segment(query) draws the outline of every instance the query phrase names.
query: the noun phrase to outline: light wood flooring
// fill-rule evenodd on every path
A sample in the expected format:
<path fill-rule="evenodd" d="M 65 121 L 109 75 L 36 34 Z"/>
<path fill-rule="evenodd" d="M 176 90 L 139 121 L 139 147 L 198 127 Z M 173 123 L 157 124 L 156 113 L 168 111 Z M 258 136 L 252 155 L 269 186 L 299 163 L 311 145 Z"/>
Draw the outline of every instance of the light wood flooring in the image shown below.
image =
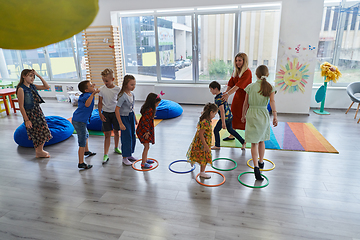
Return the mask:
<path fill-rule="evenodd" d="M 219 151 L 213 151 L 213 158 L 222 157 L 234 159 L 239 166 L 233 171 L 223 172 L 227 180 L 223 186 L 211 188 L 199 185 L 194 178 L 199 171 L 198 166 L 193 173 L 176 174 L 168 170 L 168 165 L 175 160 L 183 159 L 193 138 L 202 107 L 197 105 L 184 105 L 184 113 L 178 118 L 162 121 L 155 129 L 155 144 L 150 147 L 149 157 L 157 159 L 160 164 L 154 171 L 140 172 L 121 164 L 121 156 L 111 152 L 109 162 L 104 167 L 101 163 L 103 154 L 103 136 L 89 136 L 90 151 L 97 151 L 97 155 L 85 160 L 95 166 L 91 170 L 79 171 L 77 167 L 77 136 L 73 135 L 65 141 L 45 148 L 51 155 L 51 159 L 36 159 L 33 149 L 19 147 L 13 140 L 13 133 L 22 122 L 21 113 L 0 117 L 0 239 L 44 239 L 49 240 L 66 239 L 153 240 L 176 239 L 180 240 L 281 239 L 318 239 L 351 240 L 360 239 L 360 176 L 357 172 L 360 168 L 359 146 L 360 126 L 354 118 L 355 109 L 345 115 L 345 110 L 329 110 L 332 115 L 322 116 L 310 112 L 310 116 L 298 115 L 279 115 L 279 121 L 300 122 L 310 122 L 341 153 L 337 154 L 267 150 L 264 156 L 277 164 L 275 170 L 263 173 L 269 178 L 270 184 L 263 189 L 253 189 L 241 185 L 237 178 L 240 173 L 251 170 L 245 163 L 251 158 L 250 149 L 223 148 Z M 45 114 L 71 117 L 75 107 L 68 103 L 59 103 L 51 99 L 46 99 L 46 103 L 41 105 Z M 188 163 L 173 164 L 174 170 L 183 171 L 189 168 Z M 210 184 L 220 183 L 221 178 L 212 173 L 212 179 L 204 181 Z M 248 174 L 242 179 L 249 184 L 254 184 L 254 175 Z M 142 145 L 138 141 L 134 157 L 141 157 Z M 221 161 L 219 167 L 233 167 L 229 162 Z M 136 102 L 136 113 L 140 111 L 141 102 Z M 114 146 L 112 140 L 111 151 Z"/>

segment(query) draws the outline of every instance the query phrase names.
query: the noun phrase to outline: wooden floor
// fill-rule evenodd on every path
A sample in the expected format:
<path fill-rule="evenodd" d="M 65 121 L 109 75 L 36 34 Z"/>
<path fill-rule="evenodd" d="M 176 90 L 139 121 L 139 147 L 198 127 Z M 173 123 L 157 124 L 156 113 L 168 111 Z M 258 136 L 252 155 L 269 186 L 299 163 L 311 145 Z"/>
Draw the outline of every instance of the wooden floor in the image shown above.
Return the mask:
<path fill-rule="evenodd" d="M 163 121 L 155 128 L 156 144 L 151 146 L 148 156 L 159 160 L 160 166 L 151 172 L 139 172 L 121 164 L 121 156 L 111 152 L 109 163 L 102 167 L 103 136 L 89 136 L 90 150 L 99 153 L 86 161 L 95 167 L 85 171 L 79 171 L 77 167 L 77 135 L 72 135 L 67 141 L 44 148 L 51 153 L 51 159 L 35 159 L 33 149 L 18 147 L 13 140 L 13 133 L 22 122 L 21 114 L 2 115 L 0 122 L 1 139 L 0 168 L 0 239 L 75 239 L 113 239 L 128 240 L 143 239 L 152 240 L 175 239 L 185 240 L 269 239 L 334 239 L 339 240 L 360 239 L 360 176 L 357 172 L 360 167 L 359 145 L 360 127 L 354 118 L 354 109 L 345 115 L 345 110 L 330 110 L 331 115 L 319 116 L 310 111 L 310 116 L 296 115 L 280 115 L 278 121 L 311 122 L 340 153 L 338 154 L 267 150 L 264 156 L 277 164 L 273 171 L 263 173 L 269 178 L 269 185 L 261 189 L 248 188 L 239 183 L 237 177 L 240 173 L 251 170 L 245 163 L 251 158 L 250 149 L 223 148 L 213 153 L 213 157 L 233 158 L 239 166 L 233 171 L 223 172 L 227 180 L 223 186 L 211 188 L 199 185 L 194 178 L 199 170 L 198 166 L 192 174 L 174 174 L 167 167 L 174 160 L 185 159 L 185 155 L 193 137 L 202 106 L 185 105 L 183 114 L 177 118 Z M 71 117 L 75 108 L 68 103 L 58 103 L 48 98 L 42 108 L 47 116 L 52 115 Z M 212 173 L 212 179 L 205 181 L 211 185 L 220 182 L 221 178 Z M 243 180 L 251 185 L 255 183 L 253 174 L 246 174 Z M 188 164 L 174 164 L 174 169 L 180 171 L 188 169 Z M 138 141 L 134 156 L 141 157 L 142 146 Z M 232 167 L 225 162 L 220 162 L 221 167 Z M 136 104 L 136 113 L 140 111 L 141 102 Z"/>

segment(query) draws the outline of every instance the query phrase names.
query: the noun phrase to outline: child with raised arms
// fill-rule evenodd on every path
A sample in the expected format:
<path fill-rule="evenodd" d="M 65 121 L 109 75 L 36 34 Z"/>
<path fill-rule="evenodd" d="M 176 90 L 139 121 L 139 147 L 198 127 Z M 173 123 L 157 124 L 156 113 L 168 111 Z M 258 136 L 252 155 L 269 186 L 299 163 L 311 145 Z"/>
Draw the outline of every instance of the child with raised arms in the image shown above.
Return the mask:
<path fill-rule="evenodd" d="M 16 89 L 20 111 L 23 117 L 27 133 L 29 139 L 33 141 L 34 146 L 37 158 L 49 158 L 50 154 L 43 149 L 45 142 L 48 142 L 52 137 L 51 133 L 49 129 L 44 115 L 40 106 L 44 101 L 39 94 L 37 90 L 45 90 L 50 88 L 47 82 L 33 69 L 24 69 L 21 73 L 20 81 Z M 41 81 L 43 85 L 35 85 L 34 81 L 36 75 Z"/>
<path fill-rule="evenodd" d="M 156 108 L 159 104 L 161 100 L 160 96 L 153 93 L 149 93 L 144 104 L 142 106 L 140 112 L 142 115 L 139 121 L 136 131 L 137 136 L 140 141 L 144 146 L 142 156 L 142 160 L 141 167 L 145 169 L 153 168 L 151 164 L 155 162 L 153 160 L 147 159 L 148 151 L 150 147 L 150 143 L 155 144 L 154 125 L 154 120 Z"/>
<path fill-rule="evenodd" d="M 212 133 L 211 121 L 216 115 L 218 108 L 216 104 L 212 103 L 207 103 L 204 107 L 204 109 L 199 119 L 197 126 L 197 130 L 195 135 L 186 155 L 188 160 L 192 165 L 196 162 L 200 164 L 200 177 L 207 179 L 211 178 L 211 176 L 205 173 L 205 169 L 207 164 L 212 164 L 212 156 L 210 148 L 211 147 Z"/>
<path fill-rule="evenodd" d="M 137 124 L 137 120 L 134 113 L 135 96 L 132 91 L 135 89 L 136 83 L 135 77 L 131 75 L 125 75 L 123 80 L 122 87 L 118 95 L 118 100 L 115 111 L 116 117 L 118 121 L 120 127 L 121 133 L 120 140 L 121 138 L 121 148 L 123 159 L 122 161 L 124 165 L 129 166 L 133 163 L 129 162 L 138 160 L 131 155 L 134 153 L 136 141 L 135 130 L 135 124 Z"/>
<path fill-rule="evenodd" d="M 251 143 L 251 151 L 254 167 L 255 178 L 258 180 L 263 180 L 259 168 L 264 169 L 264 164 L 263 160 L 265 152 L 265 141 L 270 139 L 270 117 L 267 108 L 268 102 L 270 97 L 270 104 L 273 115 L 273 125 L 277 126 L 278 122 L 274 96 L 275 94 L 275 90 L 267 80 L 269 73 L 267 66 L 261 64 L 256 70 L 257 81 L 249 85 L 244 89 L 246 93 L 243 107 L 242 122 L 246 120 L 245 133 L 245 141 Z"/>
<path fill-rule="evenodd" d="M 114 141 L 115 145 L 114 152 L 120 154 L 121 154 L 121 150 L 118 148 L 119 142 L 119 133 L 120 127 L 115 114 L 115 110 L 117 103 L 117 97 L 120 91 L 120 87 L 115 85 L 114 82 L 113 72 L 112 69 L 107 68 L 101 72 L 102 79 L 104 83 L 104 86 L 101 86 L 99 90 L 99 100 L 98 105 L 99 115 L 102 122 L 102 130 L 105 136 L 104 143 L 104 149 L 103 164 L 108 162 L 109 158 L 108 154 L 110 146 L 111 134 L 112 130 L 114 133 Z"/>
<path fill-rule="evenodd" d="M 221 85 L 216 81 L 212 81 L 209 85 L 210 92 L 214 95 L 215 95 L 215 103 L 218 107 L 219 111 L 218 111 L 220 118 L 217 123 L 214 129 L 215 142 L 215 146 L 214 146 L 210 149 L 215 150 L 219 150 L 220 148 L 220 137 L 219 133 L 221 129 L 227 129 L 229 133 L 233 136 L 242 144 L 242 148 L 240 149 L 244 150 L 246 145 L 244 139 L 233 129 L 232 124 L 232 120 L 233 116 L 230 109 L 229 105 L 227 101 L 223 100 L 223 93 L 219 90 L 221 90 Z"/>
<path fill-rule="evenodd" d="M 88 143 L 88 139 L 89 135 L 87 128 L 87 123 L 88 123 L 92 113 L 94 105 L 94 98 L 95 94 L 99 92 L 99 90 L 95 88 L 95 84 L 92 84 L 90 81 L 86 80 L 78 83 L 78 88 L 82 93 L 79 98 L 78 103 L 78 107 L 73 114 L 72 123 L 77 133 L 78 137 L 78 146 L 79 144 L 78 157 L 79 159 L 78 168 L 89 169 L 94 165 L 87 164 L 84 160 L 84 155 L 89 157 L 96 155 L 96 153 L 89 151 Z"/>

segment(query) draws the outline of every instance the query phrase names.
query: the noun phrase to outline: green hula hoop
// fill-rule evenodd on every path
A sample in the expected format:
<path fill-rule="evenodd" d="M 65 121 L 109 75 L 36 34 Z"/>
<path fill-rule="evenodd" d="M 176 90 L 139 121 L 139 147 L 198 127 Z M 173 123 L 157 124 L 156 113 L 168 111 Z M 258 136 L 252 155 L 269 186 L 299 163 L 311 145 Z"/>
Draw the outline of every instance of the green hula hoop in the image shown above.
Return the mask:
<path fill-rule="evenodd" d="M 254 172 L 245 172 L 241 173 L 238 177 L 238 181 L 243 185 L 247 187 L 254 188 L 263 188 L 267 186 L 268 186 L 269 182 L 268 178 L 265 175 L 261 174 L 261 176 L 263 176 L 267 181 L 268 182 L 264 185 L 258 186 L 254 186 L 248 185 L 244 183 L 240 180 L 240 178 L 243 174 L 247 174 L 250 173 L 254 174 Z"/>
<path fill-rule="evenodd" d="M 237 165 L 236 161 L 233 160 L 228 158 L 217 158 L 212 161 L 212 166 L 211 164 L 212 168 L 213 168 L 220 171 L 230 171 L 235 169 L 236 167 L 237 169 Z M 214 167 L 213 164 L 215 161 L 219 160 L 222 159 L 223 159 L 232 161 L 235 165 L 235 167 L 228 169 L 222 169 Z"/>
<path fill-rule="evenodd" d="M 268 169 L 258 169 L 261 171 L 270 171 L 274 169 L 275 167 L 275 163 L 268 159 L 264 159 L 266 158 L 262 159 L 269 162 L 274 166 L 272 168 Z M 247 165 L 251 168 L 253 169 L 255 168 L 248 163 L 252 160 L 252 158 L 247 161 Z"/>

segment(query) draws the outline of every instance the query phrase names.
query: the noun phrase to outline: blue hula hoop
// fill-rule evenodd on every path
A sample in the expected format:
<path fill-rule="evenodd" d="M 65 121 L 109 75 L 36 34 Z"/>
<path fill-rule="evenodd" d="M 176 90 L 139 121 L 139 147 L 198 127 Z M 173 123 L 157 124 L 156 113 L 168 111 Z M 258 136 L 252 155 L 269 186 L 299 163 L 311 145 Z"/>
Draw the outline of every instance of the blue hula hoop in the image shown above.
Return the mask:
<path fill-rule="evenodd" d="M 171 170 L 171 165 L 178 162 L 189 162 L 186 160 L 175 160 L 177 161 L 172 161 L 174 162 L 170 163 L 168 169 L 169 167 L 169 170 L 175 173 L 181 174 L 188 173 L 192 172 L 196 167 L 194 164 L 193 168 L 187 171 L 182 172 L 176 171 L 172 169 Z"/>

